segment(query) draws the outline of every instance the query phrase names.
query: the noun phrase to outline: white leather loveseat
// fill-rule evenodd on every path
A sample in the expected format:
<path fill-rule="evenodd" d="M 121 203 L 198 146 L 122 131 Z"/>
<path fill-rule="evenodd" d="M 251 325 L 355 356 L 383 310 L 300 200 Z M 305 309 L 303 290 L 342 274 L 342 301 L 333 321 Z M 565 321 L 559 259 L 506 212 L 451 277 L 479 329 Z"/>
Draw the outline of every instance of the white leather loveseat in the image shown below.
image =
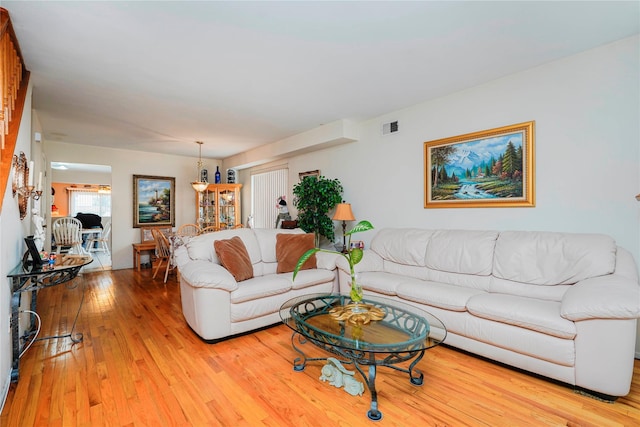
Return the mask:
<path fill-rule="evenodd" d="M 184 243 L 175 249 L 175 261 L 179 271 L 183 315 L 191 328 L 205 341 L 214 341 L 280 322 L 279 309 L 284 302 L 299 295 L 314 293 L 332 293 L 338 290 L 337 273 L 334 254 L 316 254 L 317 268 L 301 270 L 293 283 L 292 272 L 276 273 L 284 260 L 278 258 L 276 244 L 278 235 L 305 234 L 299 229 L 290 230 L 280 229 L 235 229 L 204 234 L 184 239 Z M 241 239 L 250 259 L 253 277 L 246 280 L 239 281 L 222 265 L 214 247 L 214 241 L 226 241 L 236 236 Z M 289 254 L 289 270 L 293 270 L 299 255 Z M 314 236 L 311 235 L 311 248 Z"/>
<path fill-rule="evenodd" d="M 609 400 L 628 394 L 633 371 L 637 319 L 640 315 L 640 291 L 636 264 L 629 252 L 617 246 L 614 240 L 605 235 L 541 232 L 402 229 L 382 229 L 374 236 L 360 263 L 356 265 L 357 280 L 363 286 L 365 295 L 378 295 L 418 305 L 442 320 L 448 330 L 446 344 L 583 389 Z M 341 292 L 349 292 L 350 277 L 347 263 L 341 257 L 337 260 Z"/>

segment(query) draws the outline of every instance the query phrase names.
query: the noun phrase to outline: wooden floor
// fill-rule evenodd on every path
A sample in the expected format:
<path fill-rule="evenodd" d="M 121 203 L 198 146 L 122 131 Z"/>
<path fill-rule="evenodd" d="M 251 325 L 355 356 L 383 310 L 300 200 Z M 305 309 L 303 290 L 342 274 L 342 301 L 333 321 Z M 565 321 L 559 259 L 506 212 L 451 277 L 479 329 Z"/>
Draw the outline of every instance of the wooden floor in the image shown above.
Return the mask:
<path fill-rule="evenodd" d="M 37 341 L 22 357 L 18 385 L 12 385 L 0 421 L 3 426 L 368 426 L 369 392 L 357 398 L 318 380 L 322 362 L 313 362 L 302 372 L 293 372 L 290 331 L 282 325 L 215 344 L 203 344 L 187 326 L 181 314 L 179 289 L 173 275 L 165 286 L 161 279 L 151 280 L 152 271 L 117 270 L 83 274 L 85 299 L 77 329 L 84 333 L 84 342 L 74 345 L 67 339 Z M 631 394 L 611 404 L 577 394 L 567 387 L 513 370 L 445 347 L 439 347 L 428 351 L 418 366 L 425 374 L 425 383 L 422 387 L 411 386 L 405 373 L 379 368 L 377 385 L 380 409 L 384 417 L 377 425 L 392 426 L 640 426 L 640 362 L 636 362 Z M 40 291 L 38 311 L 42 314 L 43 335 L 62 333 L 71 325 L 82 290 L 58 286 Z"/>

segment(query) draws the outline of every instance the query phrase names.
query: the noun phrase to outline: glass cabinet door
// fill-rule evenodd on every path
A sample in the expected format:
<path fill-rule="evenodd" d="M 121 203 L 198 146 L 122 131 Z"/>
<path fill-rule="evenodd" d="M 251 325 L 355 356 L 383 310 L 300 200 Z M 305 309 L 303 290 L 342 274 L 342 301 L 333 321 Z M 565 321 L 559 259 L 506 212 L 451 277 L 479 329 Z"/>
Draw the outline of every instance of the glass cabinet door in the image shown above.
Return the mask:
<path fill-rule="evenodd" d="M 235 213 L 236 198 L 235 191 L 226 189 L 219 192 L 219 207 L 220 215 L 219 213 L 220 223 L 219 228 L 224 229 L 233 228 L 236 224 L 236 211 Z"/>
<path fill-rule="evenodd" d="M 241 224 L 240 201 L 240 189 L 243 184 L 210 184 L 207 189 L 200 194 L 196 192 L 197 216 L 196 220 L 201 228 L 209 227 L 213 227 L 218 230 L 234 228 Z"/>

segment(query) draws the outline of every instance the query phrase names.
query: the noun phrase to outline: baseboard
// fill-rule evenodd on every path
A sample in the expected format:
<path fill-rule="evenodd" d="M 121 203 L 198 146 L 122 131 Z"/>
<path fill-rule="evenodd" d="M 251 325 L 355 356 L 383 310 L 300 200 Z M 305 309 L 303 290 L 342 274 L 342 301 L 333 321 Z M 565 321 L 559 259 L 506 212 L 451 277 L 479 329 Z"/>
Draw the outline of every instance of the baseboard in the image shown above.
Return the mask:
<path fill-rule="evenodd" d="M 11 383 L 11 366 L 8 373 L 9 374 L 5 376 L 5 381 L 3 385 L 2 389 L 0 392 L 0 414 L 1 414 L 4 408 L 8 394 Z"/>
<path fill-rule="evenodd" d="M 639 359 L 640 361 L 640 351 L 639 351 L 635 353 L 635 359 Z"/>

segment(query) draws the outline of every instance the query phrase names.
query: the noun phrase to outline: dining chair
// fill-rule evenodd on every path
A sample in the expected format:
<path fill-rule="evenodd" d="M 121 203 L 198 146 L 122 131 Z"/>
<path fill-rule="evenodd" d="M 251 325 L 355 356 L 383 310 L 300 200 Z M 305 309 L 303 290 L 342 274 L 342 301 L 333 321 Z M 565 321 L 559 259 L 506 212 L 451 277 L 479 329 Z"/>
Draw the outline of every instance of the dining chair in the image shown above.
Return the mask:
<path fill-rule="evenodd" d="M 109 220 L 105 224 L 103 229 L 98 233 L 87 239 L 87 247 L 89 252 L 94 252 L 98 250 L 104 251 L 108 255 L 110 256 L 109 241 L 111 230 L 111 221 Z"/>
<path fill-rule="evenodd" d="M 171 251 L 170 244 L 168 239 L 160 230 L 156 228 L 152 228 L 151 232 L 155 242 L 155 255 L 158 262 L 153 277 L 154 280 L 163 262 L 166 262 L 166 267 L 164 279 L 164 283 L 166 283 L 168 276 L 169 271 L 171 267 Z"/>
<path fill-rule="evenodd" d="M 204 228 L 203 228 L 200 233 L 201 234 L 209 233 L 212 232 L 219 231 L 219 228 L 215 226 L 209 226 Z"/>
<path fill-rule="evenodd" d="M 82 246 L 82 236 L 81 234 L 82 224 L 78 219 L 71 217 L 64 217 L 58 218 L 52 223 L 52 234 L 53 234 L 56 246 L 56 253 L 59 254 L 64 252 L 81 254 L 85 254 L 86 252 Z"/>
<path fill-rule="evenodd" d="M 184 236 L 194 236 L 199 235 L 201 231 L 200 227 L 196 224 L 190 223 L 186 224 L 184 224 L 179 227 L 176 233 L 176 235 L 183 237 Z"/>

